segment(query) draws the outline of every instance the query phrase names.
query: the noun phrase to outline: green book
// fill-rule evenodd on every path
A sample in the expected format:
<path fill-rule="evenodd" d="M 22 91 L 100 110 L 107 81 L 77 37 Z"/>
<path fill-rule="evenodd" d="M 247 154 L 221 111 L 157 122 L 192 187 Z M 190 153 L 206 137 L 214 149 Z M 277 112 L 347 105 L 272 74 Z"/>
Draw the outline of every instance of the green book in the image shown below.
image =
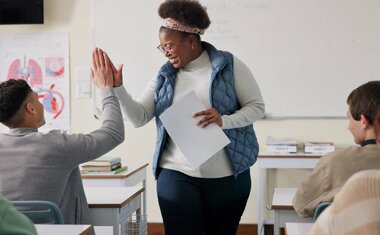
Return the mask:
<path fill-rule="evenodd" d="M 119 168 L 118 168 L 114 170 L 114 174 L 117 174 L 122 172 L 127 171 L 128 167 L 129 166 L 124 166 Z"/>

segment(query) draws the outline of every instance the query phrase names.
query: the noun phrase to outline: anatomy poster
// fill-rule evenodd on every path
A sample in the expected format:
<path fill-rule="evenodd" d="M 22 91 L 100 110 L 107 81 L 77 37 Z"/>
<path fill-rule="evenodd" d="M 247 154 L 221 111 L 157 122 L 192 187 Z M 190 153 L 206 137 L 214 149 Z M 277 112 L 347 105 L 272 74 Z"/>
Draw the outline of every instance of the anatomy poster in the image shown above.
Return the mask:
<path fill-rule="evenodd" d="M 64 131 L 70 129 L 69 84 L 69 42 L 67 33 L 0 33 L 0 81 L 11 79 L 21 79 L 26 80 L 34 91 L 38 93 L 40 101 L 44 106 L 46 124 L 40 130 L 45 131 L 53 129 L 60 129 Z"/>

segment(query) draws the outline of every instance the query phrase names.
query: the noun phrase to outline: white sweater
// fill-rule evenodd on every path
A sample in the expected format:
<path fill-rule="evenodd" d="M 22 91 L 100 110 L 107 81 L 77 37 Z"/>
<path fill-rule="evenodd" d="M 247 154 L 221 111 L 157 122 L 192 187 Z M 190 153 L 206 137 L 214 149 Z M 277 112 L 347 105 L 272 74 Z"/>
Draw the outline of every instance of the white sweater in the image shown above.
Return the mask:
<path fill-rule="evenodd" d="M 380 234 L 380 170 L 365 170 L 357 173 L 350 177 L 344 185 L 339 193 L 337 193 L 331 205 L 323 211 L 313 226 L 309 234 L 310 235 L 352 235 L 356 234 L 365 235 L 369 235 Z"/>
<path fill-rule="evenodd" d="M 246 65 L 241 62 L 238 58 L 234 57 L 234 78 L 235 92 L 242 108 L 231 115 L 222 115 L 222 129 L 228 129 L 242 127 L 252 124 L 255 121 L 261 119 L 264 115 L 264 102 L 257 84 L 251 72 Z M 220 151 L 199 167 L 194 167 L 190 163 L 170 138 L 159 162 L 160 167 L 179 171 L 193 177 L 212 178 L 217 178 L 232 175 L 230 163 L 224 150 Z M 175 86 L 173 101 L 174 104 L 190 91 L 194 91 L 198 96 L 207 108 L 211 108 L 209 93 L 211 78 L 211 63 L 208 55 L 205 50 L 200 57 L 192 61 L 183 68 L 178 71 Z M 151 80 L 139 99 L 135 101 L 123 86 L 115 88 L 116 94 L 119 99 L 123 113 L 135 127 L 143 126 L 153 118 L 155 110 L 154 95 L 156 84 L 156 77 Z"/>

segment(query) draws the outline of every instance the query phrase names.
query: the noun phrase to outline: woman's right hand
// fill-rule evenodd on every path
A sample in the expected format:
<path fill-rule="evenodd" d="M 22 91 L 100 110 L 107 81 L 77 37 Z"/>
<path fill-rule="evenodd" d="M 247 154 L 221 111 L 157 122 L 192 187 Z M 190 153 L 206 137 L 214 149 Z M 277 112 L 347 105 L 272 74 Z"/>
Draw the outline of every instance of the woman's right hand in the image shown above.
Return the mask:
<path fill-rule="evenodd" d="M 105 53 L 107 58 L 108 58 L 113 75 L 113 81 L 114 87 L 118 87 L 122 85 L 123 85 L 123 79 L 122 74 L 123 64 L 119 65 L 119 66 L 116 70 L 116 68 L 113 63 L 109 57 L 107 53 Z"/>

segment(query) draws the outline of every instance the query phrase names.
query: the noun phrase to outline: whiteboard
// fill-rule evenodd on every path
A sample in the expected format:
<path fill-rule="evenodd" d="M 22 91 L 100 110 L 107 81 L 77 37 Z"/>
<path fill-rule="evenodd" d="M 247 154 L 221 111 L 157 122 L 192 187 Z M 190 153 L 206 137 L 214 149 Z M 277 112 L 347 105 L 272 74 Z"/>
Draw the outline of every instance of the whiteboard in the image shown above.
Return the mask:
<path fill-rule="evenodd" d="M 259 85 L 266 105 L 266 118 L 305 118 L 346 117 L 346 98 L 353 89 L 365 82 L 380 79 L 380 1 L 373 0 L 208 0 L 200 0 L 206 6 L 212 23 L 201 39 L 211 43 L 219 49 L 230 51 L 248 65 Z M 158 33 L 161 21 L 156 11 L 162 0 L 93 0 L 93 31 L 94 45 L 107 50 L 114 62 L 124 64 L 124 83 L 128 91 L 136 98 L 140 95 L 149 80 L 153 78 L 161 65 L 166 62 L 165 57 L 155 48 L 159 44 Z"/>

